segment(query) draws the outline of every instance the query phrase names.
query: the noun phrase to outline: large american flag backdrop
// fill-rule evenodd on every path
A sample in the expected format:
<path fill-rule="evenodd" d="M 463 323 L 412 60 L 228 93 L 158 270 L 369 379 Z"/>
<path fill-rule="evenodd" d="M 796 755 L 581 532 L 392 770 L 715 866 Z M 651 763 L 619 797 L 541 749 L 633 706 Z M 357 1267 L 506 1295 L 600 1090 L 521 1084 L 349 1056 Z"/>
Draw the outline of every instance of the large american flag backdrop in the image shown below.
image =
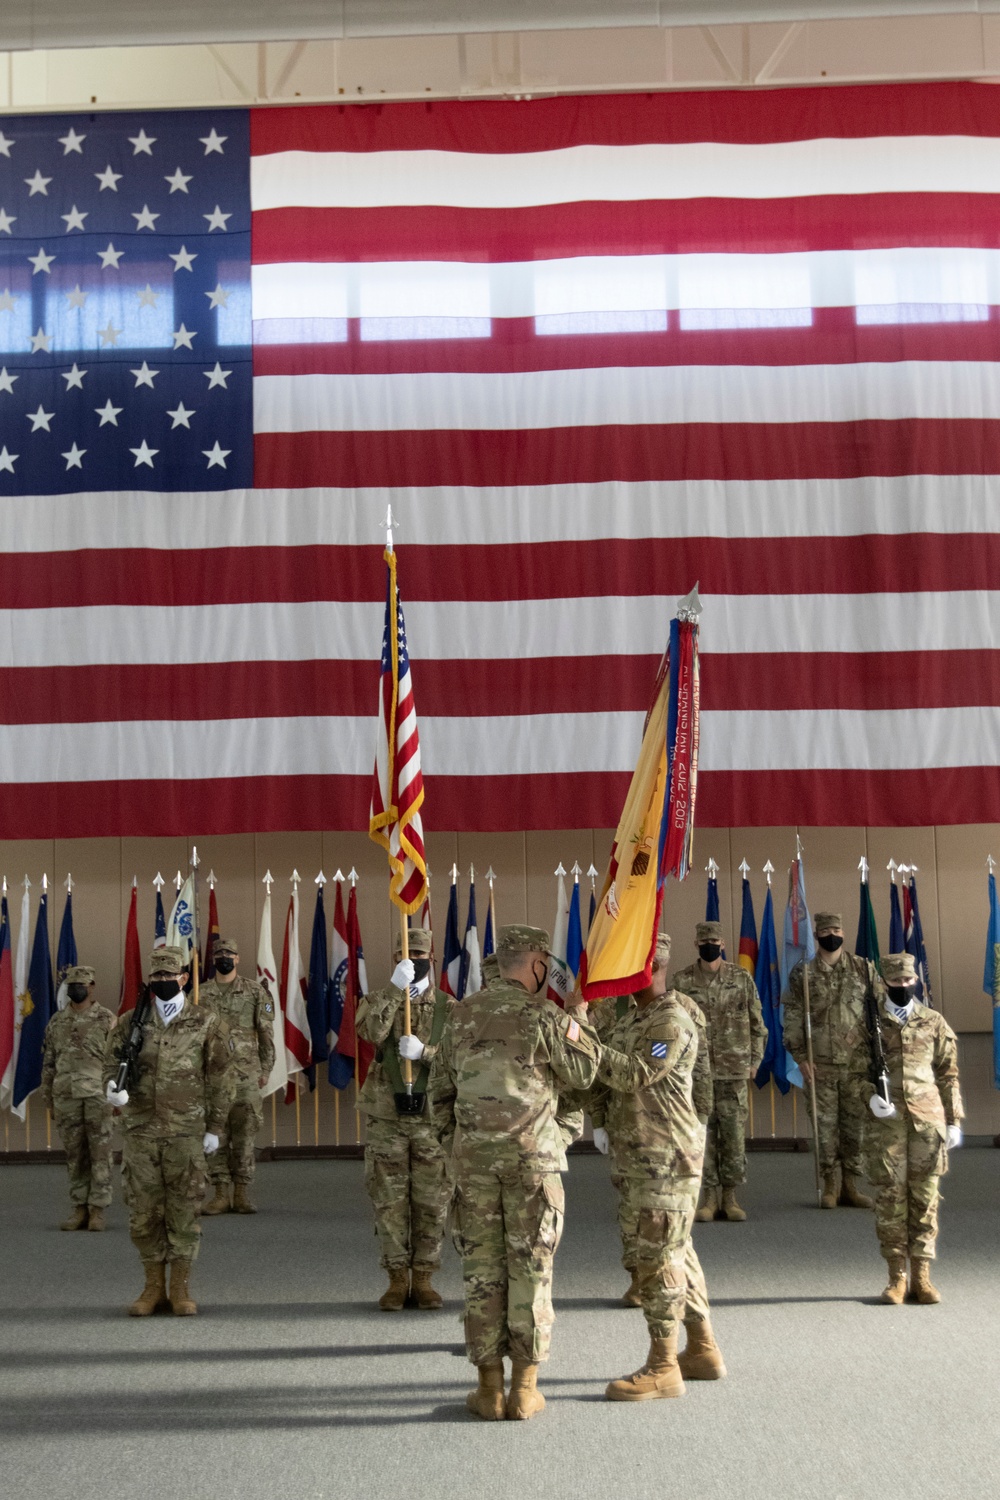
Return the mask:
<path fill-rule="evenodd" d="M 615 825 L 638 749 L 644 713 L 675 599 L 701 580 L 703 713 L 698 822 L 718 825 L 1000 821 L 1000 542 L 1000 92 L 987 85 L 917 86 L 0 119 L 0 837 L 366 827 L 384 604 L 383 517 L 392 503 L 432 827 L 463 830 Z"/>

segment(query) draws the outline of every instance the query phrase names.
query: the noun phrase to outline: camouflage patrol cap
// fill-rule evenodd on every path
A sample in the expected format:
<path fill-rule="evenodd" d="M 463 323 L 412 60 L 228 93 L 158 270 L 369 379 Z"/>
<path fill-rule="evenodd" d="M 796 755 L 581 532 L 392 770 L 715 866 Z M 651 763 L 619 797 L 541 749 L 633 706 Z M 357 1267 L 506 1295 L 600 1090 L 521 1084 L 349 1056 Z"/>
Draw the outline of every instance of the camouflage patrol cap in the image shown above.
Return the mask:
<path fill-rule="evenodd" d="M 187 961 L 181 950 L 175 947 L 161 947 L 154 950 L 149 960 L 149 974 L 158 973 L 177 974 L 187 971 Z"/>
<path fill-rule="evenodd" d="M 881 960 L 881 968 L 883 977 L 888 984 L 899 984 L 906 981 L 917 979 L 914 958 L 910 953 L 903 953 L 886 955 Z"/>
<path fill-rule="evenodd" d="M 814 930 L 818 934 L 836 929 L 842 929 L 843 925 L 842 914 L 831 912 L 815 913 L 814 922 Z"/>
<path fill-rule="evenodd" d="M 666 964 L 669 960 L 671 948 L 671 936 L 660 931 L 657 935 L 653 958 L 654 964 L 661 966 Z"/>
<path fill-rule="evenodd" d="M 703 921 L 696 924 L 696 940 L 697 944 L 708 943 L 723 943 L 723 931 L 721 922 L 715 921 Z"/>
<path fill-rule="evenodd" d="M 481 966 L 481 972 L 484 985 L 487 984 L 500 977 L 499 972 L 499 965 L 496 954 L 497 953 L 493 952 L 483 958 Z"/>
<path fill-rule="evenodd" d="M 431 934 L 422 928 L 411 928 L 408 932 L 408 952 L 410 958 L 430 958 L 432 943 Z M 401 956 L 402 948 L 402 939 L 401 934 L 397 934 L 395 942 L 394 954 L 397 959 Z"/>
<path fill-rule="evenodd" d="M 551 940 L 549 932 L 542 928 L 521 924 L 512 924 L 501 927 L 498 933 L 496 951 L 498 955 L 532 952 L 539 952 L 549 956 L 551 952 Z"/>
<path fill-rule="evenodd" d="M 233 940 L 219 937 L 215 939 L 213 946 L 213 955 L 220 955 L 227 954 L 234 956 L 239 956 L 239 945 Z"/>
<path fill-rule="evenodd" d="M 67 968 L 64 977 L 64 982 L 68 984 L 78 983 L 91 984 L 96 983 L 96 976 L 95 971 L 92 967 L 79 965 Z"/>

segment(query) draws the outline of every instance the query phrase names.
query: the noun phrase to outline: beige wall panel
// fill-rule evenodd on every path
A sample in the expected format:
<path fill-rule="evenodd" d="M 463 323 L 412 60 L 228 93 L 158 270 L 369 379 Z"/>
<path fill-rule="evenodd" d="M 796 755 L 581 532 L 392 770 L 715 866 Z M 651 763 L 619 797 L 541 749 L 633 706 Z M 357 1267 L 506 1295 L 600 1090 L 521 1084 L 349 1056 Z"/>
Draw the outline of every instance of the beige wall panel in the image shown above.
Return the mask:
<path fill-rule="evenodd" d="M 66 894 L 64 882 L 68 873 L 73 879 L 73 919 L 79 962 L 93 966 L 97 972 L 97 997 L 109 1009 L 116 1012 L 119 1004 L 124 932 L 124 924 L 119 897 L 122 883 L 119 840 L 110 839 L 77 839 L 56 842 L 55 861 L 58 872 L 50 910 L 53 954 L 57 954 L 59 927 L 62 920 Z"/>
<path fill-rule="evenodd" d="M 730 831 L 731 864 L 730 874 L 732 924 L 729 933 L 733 957 L 738 951 L 739 929 L 741 918 L 742 892 L 740 866 L 744 859 L 750 867 L 748 878 L 750 882 L 758 935 L 766 897 L 767 886 L 763 868 L 769 861 L 776 867 L 772 878 L 772 887 L 776 933 L 780 944 L 781 924 L 787 899 L 787 864 L 795 853 L 795 829 L 780 827 L 765 828 L 735 828 Z"/>
<path fill-rule="evenodd" d="M 970 825 L 936 828 L 940 923 L 940 962 L 947 977 L 942 1010 L 955 1031 L 988 1031 L 992 1029 L 992 1007 L 982 988 L 988 908 L 986 856 L 1000 857 L 1000 832 L 996 825 Z M 921 898 L 921 909 L 929 948 L 931 940 Z M 925 872 L 921 870 L 917 877 L 922 899 Z"/>
<path fill-rule="evenodd" d="M 859 861 L 866 852 L 866 830 L 862 828 L 802 828 L 798 831 L 802 842 L 806 889 L 809 911 L 840 911 L 843 917 L 846 946 L 853 947 L 858 917 Z M 794 834 L 792 847 L 784 862 L 783 908 L 787 897 L 787 866 L 794 854 Z"/>
<path fill-rule="evenodd" d="M 484 933 L 488 908 L 489 886 L 485 872 L 492 866 L 495 876 L 494 901 L 498 926 L 526 920 L 526 866 L 525 837 L 523 833 L 484 833 L 459 835 L 459 866 L 465 886 L 460 919 L 466 920 L 469 867 L 474 866 L 476 874 L 477 914 L 480 936 Z M 435 906 L 435 920 L 439 925 L 442 919 Z M 585 870 L 590 863 L 581 859 Z M 584 839 L 589 843 L 589 834 L 584 834 Z"/>
<path fill-rule="evenodd" d="M 210 891 L 208 884 L 209 873 L 213 870 L 217 880 L 216 893 L 221 935 L 236 940 L 240 948 L 240 972 L 251 978 L 255 976 L 257 937 L 254 850 L 254 834 L 220 836 L 191 834 L 190 844 L 198 850 L 199 919 L 203 948 L 207 939 Z"/>
<path fill-rule="evenodd" d="M 339 866 L 346 877 L 353 866 L 358 873 L 357 894 L 358 919 L 364 948 L 368 981 L 371 988 L 380 988 L 386 983 L 391 972 L 392 943 L 397 924 L 395 912 L 390 910 L 388 858 L 386 852 L 364 833 L 358 832 L 324 833 L 323 844 L 324 871 L 331 878 Z M 332 922 L 334 896 L 330 891 L 328 919 Z M 349 896 L 350 884 L 345 882 L 344 893 L 345 905 Z M 310 905 L 310 924 L 312 920 L 312 909 Z"/>
<path fill-rule="evenodd" d="M 889 918 L 889 877 L 886 867 L 890 857 L 899 862 L 916 865 L 920 911 L 929 961 L 934 1003 L 949 1018 L 952 984 L 942 977 L 939 911 L 939 889 L 936 868 L 935 830 L 931 828 L 910 828 L 888 829 L 868 829 L 869 860 L 871 867 L 872 896 L 882 953 L 888 952 Z"/>

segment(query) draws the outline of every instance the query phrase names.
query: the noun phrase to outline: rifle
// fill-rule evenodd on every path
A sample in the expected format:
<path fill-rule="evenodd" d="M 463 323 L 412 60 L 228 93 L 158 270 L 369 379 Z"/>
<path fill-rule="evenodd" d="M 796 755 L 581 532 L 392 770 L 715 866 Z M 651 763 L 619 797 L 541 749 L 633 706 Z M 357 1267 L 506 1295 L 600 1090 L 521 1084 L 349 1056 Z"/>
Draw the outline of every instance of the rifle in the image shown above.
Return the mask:
<path fill-rule="evenodd" d="M 884 1047 L 884 1042 L 878 1008 L 870 973 L 869 971 L 865 996 L 865 1019 L 869 1033 L 870 1055 L 869 1078 L 877 1095 L 882 1098 L 886 1105 L 891 1105 L 891 1087 Z"/>
<path fill-rule="evenodd" d="M 130 1088 L 136 1077 L 139 1055 L 142 1047 L 144 1026 L 151 1012 L 152 998 L 150 987 L 144 985 L 132 1014 L 132 1021 L 128 1037 L 122 1052 L 115 1081 L 115 1091 L 119 1093 Z"/>
<path fill-rule="evenodd" d="M 818 1206 L 822 1207 L 823 1188 L 820 1165 L 820 1147 L 815 1080 L 815 1075 L 809 990 L 809 960 L 804 956 L 802 963 L 804 1015 L 804 1027 L 809 1075 L 810 1099 L 814 1141 L 814 1164 Z"/>

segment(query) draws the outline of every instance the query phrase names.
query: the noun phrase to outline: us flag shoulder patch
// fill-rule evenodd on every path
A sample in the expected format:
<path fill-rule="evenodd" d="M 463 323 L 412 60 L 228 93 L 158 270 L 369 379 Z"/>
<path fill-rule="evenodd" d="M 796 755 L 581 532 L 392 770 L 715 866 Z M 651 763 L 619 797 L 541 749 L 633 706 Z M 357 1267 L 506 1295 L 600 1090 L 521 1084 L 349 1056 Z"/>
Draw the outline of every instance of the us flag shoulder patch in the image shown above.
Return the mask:
<path fill-rule="evenodd" d="M 574 1020 L 570 1020 L 567 1026 L 566 1033 L 566 1037 L 569 1042 L 575 1042 L 579 1040 L 580 1034 L 580 1025 Z"/>
<path fill-rule="evenodd" d="M 651 1056 L 656 1059 L 664 1059 L 667 1055 L 668 1045 L 666 1041 L 653 1041 L 651 1044 Z"/>

